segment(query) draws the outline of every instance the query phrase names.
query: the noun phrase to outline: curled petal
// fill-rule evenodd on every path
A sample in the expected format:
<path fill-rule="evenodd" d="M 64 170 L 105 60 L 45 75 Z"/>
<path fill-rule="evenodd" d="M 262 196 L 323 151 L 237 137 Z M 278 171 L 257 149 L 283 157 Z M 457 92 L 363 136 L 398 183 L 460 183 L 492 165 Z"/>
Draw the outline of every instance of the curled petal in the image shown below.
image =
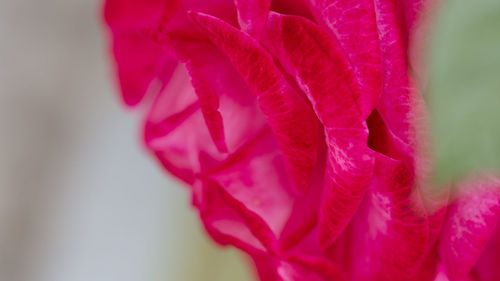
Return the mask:
<path fill-rule="evenodd" d="M 235 151 L 248 140 L 258 134 L 263 127 L 267 126 L 265 119 L 258 105 L 254 95 L 240 76 L 227 57 L 215 47 L 205 41 L 179 37 L 175 34 L 170 37 L 177 57 L 186 62 L 186 66 L 190 75 L 192 84 L 199 99 L 200 107 L 214 143 L 221 153 L 231 153 Z"/>
<path fill-rule="evenodd" d="M 376 109 L 396 141 L 404 143 L 406 147 L 405 156 L 414 170 L 417 183 L 425 183 L 432 167 L 428 156 L 429 146 L 428 140 L 429 136 L 428 132 L 425 105 L 421 93 L 416 89 L 414 81 L 409 71 L 408 54 L 408 48 L 405 43 L 403 28 L 399 21 L 398 6 L 401 1 L 383 0 L 375 0 L 375 7 L 382 59 L 383 83 L 383 92 Z M 425 204 L 432 205 L 432 200 L 427 200 L 433 192 L 424 184 L 420 186 L 423 200 Z"/>
<path fill-rule="evenodd" d="M 209 33 L 209 37 L 220 49 L 224 51 L 250 88 L 256 94 L 260 106 L 276 136 L 281 149 L 285 157 L 290 175 L 296 188 L 300 191 L 306 191 L 311 183 L 312 172 L 316 162 L 318 139 L 318 122 L 312 110 L 305 100 L 288 84 L 271 57 L 258 43 L 248 36 L 216 18 L 200 14 L 193 14 L 193 17 L 200 26 Z"/>
<path fill-rule="evenodd" d="M 238 151 L 232 155 L 225 161 L 213 169 L 207 170 L 204 174 L 205 177 L 213 181 L 223 188 L 226 192 L 239 201 L 247 208 L 262 218 L 273 232 L 276 237 L 280 234 L 286 221 L 290 214 L 293 202 L 293 193 L 285 169 L 284 164 L 273 135 L 269 128 L 265 128 L 256 138 L 250 141 Z"/>
<path fill-rule="evenodd" d="M 271 12 L 266 29 L 266 42 L 271 51 L 296 78 L 312 104 L 313 108 L 324 127 L 328 150 L 326 187 L 320 213 L 320 242 L 323 247 L 329 246 L 345 227 L 356 210 L 364 195 L 373 169 L 373 158 L 371 152 L 367 147 L 368 131 L 357 101 L 360 97 L 359 90 L 355 82 L 347 61 L 340 49 L 331 38 L 316 25 L 302 17 L 280 15 Z"/>
<path fill-rule="evenodd" d="M 376 159 L 374 175 L 370 188 L 358 212 L 354 217 L 349 227 L 334 245 L 331 250 L 332 257 L 340 263 L 350 274 L 351 280 L 392 280 L 399 281 L 407 280 L 417 272 L 428 250 L 432 246 L 429 234 L 429 226 L 427 214 L 419 197 L 413 188 L 413 174 L 404 163 L 376 153 Z"/>
<path fill-rule="evenodd" d="M 224 153 L 228 152 L 225 136 L 223 120 L 221 113 L 219 109 L 220 103 L 219 96 L 232 90 L 229 86 L 232 86 L 238 83 L 225 83 L 222 81 L 227 80 L 228 76 L 224 71 L 228 68 L 226 61 L 222 55 L 211 46 L 201 41 L 186 41 L 173 40 L 172 44 L 181 58 L 186 61 L 186 66 L 190 75 L 192 84 L 198 97 L 201 111 L 202 111 L 207 127 L 214 143 L 220 152 Z"/>
<path fill-rule="evenodd" d="M 202 219 L 206 227 L 221 234 L 221 238 L 226 237 L 227 242 L 223 241 L 218 242 L 228 243 L 232 244 L 250 253 L 257 251 L 268 251 L 275 254 L 277 250 L 276 243 L 276 239 L 272 232 L 260 216 L 245 207 L 243 203 L 239 201 L 215 183 L 205 179 L 201 179 L 201 186 L 194 186 L 194 199 L 195 205 L 199 208 Z"/>
<path fill-rule="evenodd" d="M 228 157 L 228 153 L 221 153 L 211 140 L 211 135 L 206 125 L 207 123 L 200 107 L 199 98 L 189 80 L 189 74 L 184 64 L 181 64 L 175 72 L 172 80 L 156 99 L 147 117 L 145 127 L 145 144 L 160 160 L 165 168 L 192 185 L 195 175 L 219 165 Z M 219 97 L 220 107 L 219 111 L 223 117 L 225 134 L 229 150 L 233 153 L 242 148 L 251 140 L 258 136 L 267 126 L 263 117 L 249 91 L 229 63 L 225 60 L 220 62 L 221 69 L 212 77 L 219 77 L 219 86 L 226 90 Z"/>
<path fill-rule="evenodd" d="M 377 104 L 382 91 L 382 75 L 380 45 L 378 34 L 374 4 L 373 0 L 309 0 L 310 4 L 316 15 L 321 25 L 324 25 L 337 40 L 343 51 L 348 57 L 355 74 L 356 79 L 361 89 L 362 99 L 358 100 L 362 114 L 366 118 L 369 116 Z"/>
<path fill-rule="evenodd" d="M 165 169 L 188 184 L 194 184 L 194 174 L 199 172 L 196 151 L 193 151 L 195 147 L 208 154 L 215 154 L 213 145 L 202 140 L 210 139 L 210 137 L 202 118 L 194 89 L 190 83 L 188 74 L 184 64 L 180 64 L 173 73 L 172 80 L 162 91 L 156 98 L 146 118 L 144 129 L 144 139 L 145 145 L 158 159 Z"/>
<path fill-rule="evenodd" d="M 417 124 L 416 119 L 420 117 L 420 112 L 414 112 L 418 109 L 413 106 L 417 104 L 417 93 L 411 80 L 408 71 L 408 61 L 407 52 L 402 35 L 402 29 L 398 23 L 397 14 L 393 12 L 396 10 L 396 1 L 388 0 L 375 0 L 375 6 L 377 17 L 377 22 L 382 58 L 382 65 L 384 76 L 383 92 L 380 103 L 377 108 L 382 116 L 387 123 L 388 128 L 400 139 L 412 148 L 417 145 L 415 124 Z"/>
<path fill-rule="evenodd" d="M 218 186 L 208 183 L 203 183 L 200 181 L 193 186 L 193 198 L 195 206 L 199 209 L 201 218 L 205 227 L 214 240 L 223 245 L 232 245 L 246 252 L 265 252 L 266 250 L 262 243 L 251 230 L 242 210 L 238 208 L 237 203 L 226 194 Z M 265 236 L 265 233 L 255 232 Z"/>

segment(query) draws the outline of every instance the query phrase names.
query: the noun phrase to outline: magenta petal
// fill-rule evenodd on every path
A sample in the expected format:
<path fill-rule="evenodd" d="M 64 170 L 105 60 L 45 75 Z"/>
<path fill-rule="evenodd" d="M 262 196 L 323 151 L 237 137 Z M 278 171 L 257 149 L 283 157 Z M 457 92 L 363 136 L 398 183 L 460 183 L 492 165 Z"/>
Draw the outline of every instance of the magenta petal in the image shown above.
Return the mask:
<path fill-rule="evenodd" d="M 266 22 L 270 7 L 271 0 L 235 0 L 235 2 L 238 14 L 238 19 L 241 29 L 246 32 L 257 38 L 264 27 Z"/>
<path fill-rule="evenodd" d="M 258 105 L 254 95 L 226 56 L 214 46 L 205 41 L 170 35 L 172 45 L 178 58 L 185 62 L 198 98 L 205 121 L 215 145 L 223 153 L 236 151 L 242 145 L 261 131 L 263 127 L 267 126 L 266 121 Z"/>
<path fill-rule="evenodd" d="M 304 280 L 317 281 L 331 281 L 329 280 L 342 281 L 347 280 L 341 270 L 334 264 L 330 261 L 322 258 L 305 256 L 288 256 L 285 261 L 282 261 L 277 270 L 283 281 L 300 281 Z"/>
<path fill-rule="evenodd" d="M 202 66 L 199 65 L 193 60 L 186 64 L 192 78 L 192 83 L 198 96 L 201 109 L 206 123 L 214 143 L 220 152 L 224 153 L 228 151 L 227 145 L 225 139 L 223 122 L 221 114 L 218 109 L 219 107 L 219 100 L 215 89 L 207 79 L 203 73 Z M 211 64 L 207 64 L 208 67 Z"/>
<path fill-rule="evenodd" d="M 128 106 L 134 106 L 141 101 L 155 79 L 159 78 L 161 83 L 165 83 L 168 79 L 169 72 L 175 65 L 163 47 L 161 37 L 164 32 L 176 32 L 185 36 L 196 36 L 195 31 L 187 16 L 187 10 L 192 9 L 212 13 L 232 23 L 236 24 L 236 14 L 232 0 L 206 1 L 192 0 L 188 1 L 172 0 L 167 1 L 161 0 L 105 0 L 104 19 L 111 29 L 113 50 L 115 58 L 117 71 L 124 101 Z"/>
<path fill-rule="evenodd" d="M 308 3 L 309 0 L 271 0 L 271 10 L 280 14 L 293 15 L 303 16 L 304 17 L 312 20 L 314 17 Z"/>
<path fill-rule="evenodd" d="M 414 177 L 411 170 L 402 162 L 377 154 L 374 176 L 370 189 L 359 211 L 353 219 L 350 233 L 349 263 L 352 280 L 387 280 L 402 281 L 407 279 L 416 273 L 425 255 L 430 247 L 429 224 L 426 212 L 417 192 L 413 189 Z"/>
<path fill-rule="evenodd" d="M 129 106 L 133 106 L 137 104 L 142 100 L 148 89 L 152 81 L 156 78 L 160 78 L 160 82 L 166 82 L 171 72 L 177 63 L 170 58 L 160 46 L 156 44 L 143 33 L 144 29 L 157 25 L 160 21 L 169 19 L 175 13 L 179 1 L 169 1 L 166 6 L 163 0 L 147 0 L 143 1 L 133 0 L 107 0 L 105 3 L 104 18 L 111 30 L 112 36 L 112 49 L 116 63 L 116 68 L 124 103 Z"/>
<path fill-rule="evenodd" d="M 292 206 L 292 193 L 277 144 L 269 128 L 259 121 L 260 131 L 254 136 L 247 127 L 240 125 L 236 133 L 246 136 L 238 146 L 232 146 L 233 152 L 229 157 L 225 154 L 221 154 L 209 140 L 210 136 L 197 102 L 197 98 L 192 87 L 185 87 L 181 79 L 186 79 L 186 70 L 181 67 L 174 75 L 179 84 L 171 83 L 157 99 L 148 118 L 146 129 L 146 144 L 160 159 L 165 167 L 177 176 L 192 184 L 197 182 L 199 177 L 207 185 L 207 181 L 217 187 L 219 196 L 231 210 L 239 215 L 221 218 L 227 211 L 221 202 L 220 213 L 216 204 L 213 208 L 212 215 L 207 216 L 205 224 L 217 237 L 217 233 L 231 244 L 243 247 L 238 241 L 251 234 L 268 250 L 276 251 L 276 236 L 280 233 Z M 233 115 L 233 123 L 246 117 L 243 113 L 248 109 L 240 109 L 229 103 L 225 107 L 239 112 L 241 116 Z M 253 120 L 257 120 L 258 115 L 252 114 Z M 252 123 L 243 119 L 242 124 Z M 200 209 L 203 209 L 203 204 L 199 203 Z M 243 94 L 240 90 L 236 94 Z"/>
<path fill-rule="evenodd" d="M 267 118 L 271 127 L 277 136 L 278 142 L 287 162 L 287 166 L 296 188 L 301 191 L 306 190 L 311 183 L 311 175 L 316 162 L 318 139 L 318 122 L 312 110 L 305 100 L 289 85 L 274 63 L 272 58 L 256 41 L 218 19 L 203 14 L 192 14 L 195 19 L 209 34 L 211 40 L 225 52 L 251 89 L 257 96 L 260 107 Z"/>
<path fill-rule="evenodd" d="M 290 214 L 293 202 L 293 193 L 285 169 L 283 161 L 276 144 L 274 137 L 269 128 L 265 128 L 259 136 L 249 142 L 225 161 L 215 168 L 205 172 L 204 176 L 213 181 L 223 188 L 226 192 L 239 201 L 248 209 L 258 215 L 265 221 L 276 237 L 280 234 L 286 221 Z"/>
<path fill-rule="evenodd" d="M 291 250 L 289 248 L 294 248 L 299 244 L 305 247 L 306 251 L 312 251 L 319 250 L 319 245 L 317 239 L 317 233 L 312 234 L 311 232 L 317 227 L 320 204 L 324 188 L 326 164 L 324 159 L 326 152 L 326 148 L 324 143 L 321 144 L 319 155 L 318 164 L 315 169 L 312 184 L 310 189 L 300 197 L 295 200 L 293 210 L 280 238 L 280 246 L 283 251 Z M 305 236 L 314 236 L 313 239 L 309 239 Z"/>
<path fill-rule="evenodd" d="M 317 15 L 318 20 L 330 30 L 332 35 L 337 39 L 343 51 L 349 58 L 362 93 L 363 99 L 359 103 L 362 114 L 366 119 L 375 107 L 381 94 L 382 88 L 382 79 L 380 45 L 377 28 L 374 4 L 372 0 L 310 0 L 312 8 Z"/>
<path fill-rule="evenodd" d="M 500 181 L 492 179 L 479 182 L 472 182 L 462 185 L 458 190 L 456 199 L 451 205 L 440 237 L 439 250 L 440 256 L 444 263 L 446 271 L 450 281 L 459 281 L 466 277 L 477 262 L 486 245 L 493 235 L 500 218 Z M 498 260 L 490 262 L 495 262 L 498 268 Z M 493 273 L 499 273 L 497 268 Z M 500 279 L 500 274 L 495 277 Z"/>
<path fill-rule="evenodd" d="M 165 168 L 189 183 L 193 182 L 194 175 L 215 167 L 219 165 L 228 157 L 228 153 L 221 153 L 211 140 L 212 137 L 208 129 L 198 101 L 198 97 L 189 81 L 189 77 L 185 67 L 181 65 L 175 73 L 172 80 L 157 98 L 146 121 L 145 136 L 146 145 L 160 160 Z M 219 110 L 223 118 L 227 146 L 230 152 L 234 153 L 260 134 L 267 126 L 252 94 L 224 56 L 221 57 L 225 60 L 219 62 L 219 70 L 211 76 L 218 81 L 217 87 L 218 91 L 220 105 Z M 274 145 L 272 149 L 278 149 Z"/>
<path fill-rule="evenodd" d="M 191 78 L 191 82 L 198 97 L 200 106 L 202 112 L 208 129 L 214 143 L 220 152 L 224 153 L 228 152 L 228 150 L 225 138 L 223 119 L 219 109 L 220 104 L 219 97 L 222 93 L 229 91 L 226 83 L 218 82 L 228 78 L 220 74 L 227 68 L 226 61 L 222 55 L 211 46 L 203 42 L 192 41 L 186 42 L 179 42 L 176 40 L 171 41 L 179 53 L 183 53 L 181 58 L 186 61 L 186 66 Z"/>
<path fill-rule="evenodd" d="M 302 88 L 311 102 L 318 117 L 324 127 L 328 152 L 327 161 L 328 173 L 320 215 L 320 244 L 325 247 L 329 246 L 342 231 L 358 207 L 366 190 L 373 167 L 373 159 L 371 151 L 367 148 L 368 130 L 357 102 L 360 95 L 347 61 L 341 50 L 331 39 L 328 35 L 311 22 L 301 17 L 280 15 L 275 13 L 271 13 L 267 27 L 266 41 L 274 55 L 279 58 L 283 65 L 297 77 L 298 83 Z"/>
<path fill-rule="evenodd" d="M 398 3 L 399 23 L 402 28 L 404 32 L 405 44 L 408 48 L 410 43 L 415 43 L 409 41 L 413 39 L 415 30 L 417 28 L 417 24 L 422 24 L 422 16 L 425 12 L 429 12 L 427 9 L 432 5 L 439 2 L 434 0 L 403 0 Z"/>
<path fill-rule="evenodd" d="M 438 273 L 438 265 L 440 261 L 437 248 L 435 243 L 428 251 L 423 260 L 422 260 L 418 269 L 413 276 L 408 280 L 413 281 L 438 281 L 434 279 Z"/>
<path fill-rule="evenodd" d="M 232 245 L 246 252 L 266 251 L 263 245 L 251 231 L 241 213 L 241 212 L 226 200 L 217 186 L 198 183 L 198 187 L 195 183 L 194 190 L 194 195 L 195 205 L 199 206 L 200 216 L 206 229 L 215 241 L 223 245 Z"/>
<path fill-rule="evenodd" d="M 500 223 L 497 223 L 496 229 L 490 238 L 476 263 L 475 267 L 473 268 L 473 272 L 478 278 L 476 279 L 483 281 L 495 281 L 500 279 L 500 267 L 498 266 L 500 259 Z"/>
<path fill-rule="evenodd" d="M 150 24 L 154 24 L 161 18 L 166 5 L 164 0 L 106 0 L 104 10 L 104 18 L 107 23 L 112 29 L 121 31 L 125 30 L 134 31 L 134 29 L 138 30 L 138 28 L 146 26 Z M 170 1 L 166 4 L 169 5 L 171 10 L 175 9 L 175 5 L 179 0 Z"/>
<path fill-rule="evenodd" d="M 133 106 L 137 104 L 141 101 L 148 90 L 153 79 L 159 77 L 162 82 L 166 82 L 171 72 L 177 64 L 160 46 L 149 40 L 143 35 L 139 33 L 129 33 L 125 34 L 115 35 L 112 43 L 118 78 L 124 102 L 129 106 Z"/>
<path fill-rule="evenodd" d="M 429 213 L 428 219 L 429 225 L 429 241 L 425 256 L 421 261 L 419 266 L 415 273 L 410 280 L 413 281 L 430 281 L 434 280 L 436 275 L 438 272 L 438 266 L 440 263 L 440 259 L 437 244 L 444 220 L 448 206 L 442 206 L 440 209 L 434 210 L 434 212 Z M 444 202 L 440 202 L 439 205 L 440 205 Z"/>
<path fill-rule="evenodd" d="M 258 276 L 260 281 L 283 281 L 276 270 L 278 262 L 279 262 L 277 258 L 271 255 L 267 254 L 261 254 L 257 253 L 251 255 L 253 261 L 254 261 L 256 272 Z"/>
<path fill-rule="evenodd" d="M 396 1 L 388 0 L 375 0 L 375 4 L 382 57 L 382 65 L 384 76 L 383 92 L 379 106 L 377 108 L 385 121 L 387 122 L 387 126 L 395 135 L 412 148 L 417 146 L 416 131 L 417 120 L 421 115 L 420 109 L 417 105 L 418 94 L 415 89 L 413 83 L 410 79 L 408 69 L 408 56 L 406 47 L 402 35 L 402 28 L 398 21 L 396 10 Z"/>
<path fill-rule="evenodd" d="M 197 157 L 197 151 L 193 151 L 193 146 L 203 151 L 212 151 L 206 154 L 213 154 L 215 147 L 208 141 L 210 137 L 203 120 L 194 90 L 190 83 L 187 71 L 183 64 L 179 64 L 172 77 L 171 81 L 155 99 L 145 122 L 144 135 L 145 144 L 159 160 L 166 170 L 189 184 L 194 183 L 194 174 L 199 171 Z"/>
<path fill-rule="evenodd" d="M 225 191 L 225 190 L 209 180 L 202 180 L 202 184 L 198 187 L 195 183 L 194 190 L 194 201 L 200 210 L 201 217 L 207 229 L 218 239 L 217 241 L 222 244 L 231 244 L 251 254 L 257 251 L 268 251 L 274 254 L 277 250 L 276 243 L 276 239 L 272 232 L 264 221 L 256 214 L 247 208 L 240 202 Z"/>

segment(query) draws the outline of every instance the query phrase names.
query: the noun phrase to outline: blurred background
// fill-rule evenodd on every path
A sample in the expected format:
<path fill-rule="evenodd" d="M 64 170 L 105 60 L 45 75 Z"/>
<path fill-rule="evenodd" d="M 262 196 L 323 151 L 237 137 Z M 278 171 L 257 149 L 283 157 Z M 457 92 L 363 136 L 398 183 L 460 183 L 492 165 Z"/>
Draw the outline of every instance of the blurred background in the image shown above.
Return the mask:
<path fill-rule="evenodd" d="M 0 281 L 155 281 L 250 280 L 248 270 L 236 250 L 216 247 L 205 237 L 196 213 L 190 207 L 191 199 L 185 188 L 164 173 L 139 145 L 139 116 L 122 108 L 113 82 L 100 19 L 100 1 L 64 0 L 0 0 Z"/>
<path fill-rule="evenodd" d="M 195 212 L 190 208 L 190 198 L 185 188 L 164 173 L 142 149 L 138 140 L 138 115 L 122 109 L 114 87 L 101 25 L 99 1 L 69 0 L 0 0 L 0 280 L 11 281 L 201 281 L 250 280 L 252 275 L 241 256 L 235 250 L 216 247 L 205 237 Z M 431 48 L 427 62 L 429 77 L 425 87 L 435 129 L 439 171 L 446 176 L 483 165 L 495 168 L 500 160 L 500 112 L 500 0 L 448 0 L 432 28 Z M 465 153 L 470 160 L 462 162 Z"/>

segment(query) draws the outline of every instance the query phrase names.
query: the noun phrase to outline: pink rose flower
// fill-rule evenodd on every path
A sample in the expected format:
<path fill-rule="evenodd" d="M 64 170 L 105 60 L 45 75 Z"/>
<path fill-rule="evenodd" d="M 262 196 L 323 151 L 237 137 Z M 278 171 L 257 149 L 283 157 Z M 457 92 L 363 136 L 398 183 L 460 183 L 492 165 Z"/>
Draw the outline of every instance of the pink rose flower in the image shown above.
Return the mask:
<path fill-rule="evenodd" d="M 144 144 L 166 170 L 190 186 L 195 206 L 209 235 L 218 243 L 236 247 L 247 253 L 254 261 L 260 281 L 319 280 L 452 280 L 500 281 L 500 225 L 500 182 L 492 178 L 465 183 L 449 196 L 436 194 L 425 178 L 432 166 L 426 157 L 425 106 L 413 79 L 408 53 L 420 14 L 426 9 L 428 2 L 415 0 L 212 0 L 106 0 L 104 16 L 111 32 L 110 39 L 123 99 L 128 107 L 141 103 L 147 110 L 144 125 Z"/>

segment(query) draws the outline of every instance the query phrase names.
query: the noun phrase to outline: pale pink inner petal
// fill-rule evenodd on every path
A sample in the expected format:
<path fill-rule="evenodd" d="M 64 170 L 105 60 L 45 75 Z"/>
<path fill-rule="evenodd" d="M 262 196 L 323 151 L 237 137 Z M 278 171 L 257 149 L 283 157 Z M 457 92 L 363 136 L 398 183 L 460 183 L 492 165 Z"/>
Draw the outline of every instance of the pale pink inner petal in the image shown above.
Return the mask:
<path fill-rule="evenodd" d="M 260 135 L 243 149 L 231 156 L 231 158 L 220 166 L 206 173 L 208 177 L 217 183 L 236 199 L 240 201 L 250 210 L 254 212 L 262 218 L 269 226 L 277 237 L 280 234 L 286 221 L 290 214 L 293 202 L 293 195 L 289 180 L 286 173 L 282 157 L 277 149 L 277 145 L 273 136 L 269 129 L 263 131 Z"/>
<path fill-rule="evenodd" d="M 289 174 L 296 188 L 300 191 L 306 191 L 311 183 L 312 172 L 316 163 L 318 130 L 318 122 L 312 110 L 306 100 L 301 97 L 287 82 L 269 55 L 256 41 L 219 20 L 209 16 L 198 14 L 192 17 L 208 32 L 213 42 L 225 52 L 251 89 L 256 94 L 260 106 L 276 136 L 288 166 Z"/>

